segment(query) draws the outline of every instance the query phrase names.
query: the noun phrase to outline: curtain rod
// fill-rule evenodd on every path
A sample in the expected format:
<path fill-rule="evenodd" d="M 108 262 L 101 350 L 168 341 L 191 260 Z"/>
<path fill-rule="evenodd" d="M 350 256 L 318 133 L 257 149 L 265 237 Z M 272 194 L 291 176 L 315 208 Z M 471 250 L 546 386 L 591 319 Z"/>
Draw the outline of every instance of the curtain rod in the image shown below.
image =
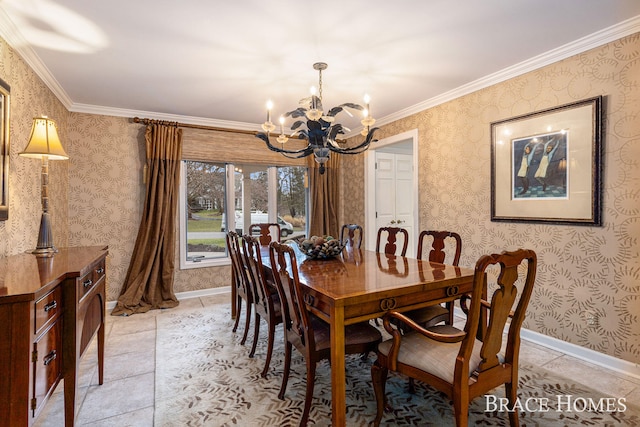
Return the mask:
<path fill-rule="evenodd" d="M 209 126 L 201 125 L 189 124 L 177 122 L 166 122 L 174 124 L 179 127 L 213 131 L 234 133 L 254 135 L 258 132 L 255 131 L 234 129 L 225 128 Z M 154 122 L 164 122 L 161 120 L 157 120 L 146 118 L 133 117 L 131 120 L 135 123 L 141 123 L 147 125 Z"/>

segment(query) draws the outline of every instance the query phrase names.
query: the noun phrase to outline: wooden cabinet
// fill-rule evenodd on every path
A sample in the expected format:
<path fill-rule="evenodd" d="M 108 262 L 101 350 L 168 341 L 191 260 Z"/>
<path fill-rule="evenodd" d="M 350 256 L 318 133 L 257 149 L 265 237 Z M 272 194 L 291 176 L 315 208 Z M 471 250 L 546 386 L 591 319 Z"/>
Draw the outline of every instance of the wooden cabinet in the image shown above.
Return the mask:
<path fill-rule="evenodd" d="M 51 257 L 37 257 L 31 254 L 22 254 L 0 259 L 0 426 L 31 426 L 60 380 L 64 378 L 65 426 L 74 426 L 78 367 L 80 359 L 94 336 L 98 336 L 98 352 L 99 384 L 103 383 L 106 261 L 108 247 L 87 247 L 64 248 Z"/>

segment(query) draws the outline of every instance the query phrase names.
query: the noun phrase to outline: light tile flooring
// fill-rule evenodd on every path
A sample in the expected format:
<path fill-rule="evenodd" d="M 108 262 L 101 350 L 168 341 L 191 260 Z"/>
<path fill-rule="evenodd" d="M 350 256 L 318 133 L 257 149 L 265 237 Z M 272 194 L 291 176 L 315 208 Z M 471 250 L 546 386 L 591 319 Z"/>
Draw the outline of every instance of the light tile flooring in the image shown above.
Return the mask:
<path fill-rule="evenodd" d="M 154 423 L 156 316 L 166 315 L 167 311 L 153 310 L 147 313 L 126 317 L 107 316 L 104 385 L 98 385 L 97 375 L 95 339 L 82 360 L 76 406 L 77 410 L 76 426 L 122 426 L 151 427 Z M 596 366 L 547 348 L 523 341 L 521 351 L 521 361 L 559 372 L 587 386 L 616 397 L 626 397 L 628 402 L 640 403 L 640 380 Z M 36 427 L 59 427 L 64 425 L 63 386 L 61 382 L 35 424 Z M 226 302 L 230 299 L 228 294 L 209 296 L 182 300 L 180 306 L 170 311 L 204 307 L 220 301 Z"/>

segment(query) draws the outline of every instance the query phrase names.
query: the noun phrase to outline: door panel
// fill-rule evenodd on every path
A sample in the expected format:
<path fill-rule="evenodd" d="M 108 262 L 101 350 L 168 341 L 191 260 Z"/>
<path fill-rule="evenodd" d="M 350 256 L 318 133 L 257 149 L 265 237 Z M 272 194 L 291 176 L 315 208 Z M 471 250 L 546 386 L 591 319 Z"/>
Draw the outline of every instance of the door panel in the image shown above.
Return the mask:
<path fill-rule="evenodd" d="M 376 174 L 376 229 L 388 225 L 391 221 L 395 219 L 395 210 L 394 203 L 396 190 L 394 177 L 395 175 L 395 167 L 393 154 L 383 153 L 376 153 L 376 161 L 377 165 Z"/>
<path fill-rule="evenodd" d="M 409 236 L 409 248 L 412 248 L 413 232 L 413 207 L 414 203 L 411 190 L 413 187 L 413 177 L 412 156 L 404 154 L 395 154 L 395 163 L 396 167 L 395 180 L 396 189 L 395 208 L 395 214 L 396 220 L 403 228 L 407 229 Z"/>
<path fill-rule="evenodd" d="M 376 152 L 376 229 L 386 226 L 399 226 L 407 229 L 409 236 L 409 248 L 413 248 L 413 202 L 413 168 L 412 155 Z"/>

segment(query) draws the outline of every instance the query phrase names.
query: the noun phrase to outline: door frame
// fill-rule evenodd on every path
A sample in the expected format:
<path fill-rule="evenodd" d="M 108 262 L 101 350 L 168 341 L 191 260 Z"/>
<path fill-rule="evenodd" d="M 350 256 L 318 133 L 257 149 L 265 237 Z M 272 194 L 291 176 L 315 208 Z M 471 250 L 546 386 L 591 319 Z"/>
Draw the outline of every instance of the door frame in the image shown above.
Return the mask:
<path fill-rule="evenodd" d="M 387 149 L 392 145 L 410 140 L 412 144 L 413 184 L 413 215 L 414 221 L 413 226 L 414 234 L 419 228 L 419 220 L 418 164 L 418 129 L 413 129 L 399 134 L 382 139 L 371 145 L 365 154 L 365 247 L 369 250 L 375 250 L 375 245 L 377 234 L 377 230 L 375 227 L 375 196 L 376 192 L 375 185 L 375 151 L 383 148 Z M 407 254 L 410 256 L 416 252 L 416 247 L 408 248 Z"/>

